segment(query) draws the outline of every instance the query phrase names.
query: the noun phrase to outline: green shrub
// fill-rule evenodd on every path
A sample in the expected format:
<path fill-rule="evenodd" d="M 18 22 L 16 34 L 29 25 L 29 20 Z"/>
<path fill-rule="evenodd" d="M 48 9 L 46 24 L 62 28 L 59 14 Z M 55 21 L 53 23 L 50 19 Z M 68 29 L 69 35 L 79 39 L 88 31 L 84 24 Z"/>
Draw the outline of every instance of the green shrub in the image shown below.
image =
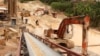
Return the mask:
<path fill-rule="evenodd" d="M 35 1 L 33 0 L 21 0 L 19 1 L 23 3 L 24 2 L 31 1 Z"/>
<path fill-rule="evenodd" d="M 91 2 L 93 3 L 89 2 L 80 2 L 72 3 L 71 0 L 40 0 L 40 1 L 49 5 L 51 5 L 51 7 L 55 10 L 61 11 L 65 13 L 65 15 L 70 16 L 76 15 L 74 16 L 81 15 L 86 15 L 86 14 L 90 15 L 91 19 L 91 21 L 90 25 L 93 27 L 100 27 L 100 2 Z M 20 0 L 21 2 L 32 1 L 34 0 Z"/>
<path fill-rule="evenodd" d="M 100 27 L 100 2 L 97 2 L 92 5 L 93 11 L 95 13 L 90 13 L 92 14 L 91 17 L 92 17 L 91 22 L 91 26 L 94 27 Z"/>
<path fill-rule="evenodd" d="M 54 2 L 62 2 L 71 1 L 69 0 L 39 0 L 42 2 L 48 4 L 50 4 Z"/>
<path fill-rule="evenodd" d="M 89 14 L 90 15 L 91 14 L 93 10 L 91 6 L 91 4 L 82 2 L 80 2 L 76 4 L 75 7 L 75 11 L 77 15 L 84 15 Z"/>
<path fill-rule="evenodd" d="M 63 11 L 63 12 L 67 10 L 65 9 L 68 9 L 72 7 L 71 3 L 69 2 L 61 3 L 63 2 L 53 2 L 51 5 L 52 8 L 56 10 Z"/>
<path fill-rule="evenodd" d="M 42 2 L 47 4 L 51 4 L 53 2 L 57 2 L 59 0 L 39 0 Z"/>

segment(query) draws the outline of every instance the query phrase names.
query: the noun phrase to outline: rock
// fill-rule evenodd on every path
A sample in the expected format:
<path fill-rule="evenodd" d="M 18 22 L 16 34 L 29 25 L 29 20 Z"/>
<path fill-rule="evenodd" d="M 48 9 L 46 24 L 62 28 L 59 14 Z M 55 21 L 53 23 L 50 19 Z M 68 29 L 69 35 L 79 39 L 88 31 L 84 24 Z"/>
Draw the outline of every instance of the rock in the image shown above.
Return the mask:
<path fill-rule="evenodd" d="M 6 56 L 12 56 L 12 53 L 10 52 L 6 54 L 4 55 Z"/>
<path fill-rule="evenodd" d="M 0 45 L 0 50 L 3 49 L 5 49 L 3 48 L 5 47 Z"/>
<path fill-rule="evenodd" d="M 6 42 L 3 38 L 1 41 L 0 39 L 0 45 L 6 46 L 4 45 L 6 45 L 5 41 Z"/>

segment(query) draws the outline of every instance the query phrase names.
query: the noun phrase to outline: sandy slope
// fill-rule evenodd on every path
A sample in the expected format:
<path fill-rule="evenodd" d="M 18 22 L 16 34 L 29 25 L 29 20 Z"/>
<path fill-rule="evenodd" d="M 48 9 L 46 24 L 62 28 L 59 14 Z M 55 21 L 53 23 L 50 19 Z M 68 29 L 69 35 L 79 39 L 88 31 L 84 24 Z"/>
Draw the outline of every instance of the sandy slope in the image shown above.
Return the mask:
<path fill-rule="evenodd" d="M 45 15 L 40 17 L 38 16 L 33 16 L 29 17 L 29 19 L 28 23 L 33 25 L 34 26 L 35 26 L 34 30 L 32 27 L 26 27 L 32 32 L 33 32 L 38 35 L 43 36 L 43 30 L 46 29 L 50 28 L 57 29 L 58 29 L 60 23 L 65 16 L 57 17 L 59 18 L 54 18 L 50 15 Z M 97 30 L 90 29 L 88 33 L 88 37 L 89 45 L 100 45 L 100 32 L 96 31 Z M 80 25 L 74 25 L 74 34 L 72 39 L 74 42 L 76 46 L 81 46 L 82 44 L 82 26 Z M 39 7 L 46 7 L 42 5 L 44 4 L 41 5 L 41 3 L 36 1 L 34 2 L 29 3 L 25 4 L 27 3 L 21 4 L 20 5 L 20 9 L 25 8 L 27 10 L 34 12 L 35 9 Z M 89 47 L 88 50 L 96 53 L 100 54 L 100 47 L 99 49 L 100 46 L 91 46 L 93 47 Z M 38 18 L 40 26 L 36 26 L 35 22 Z"/>

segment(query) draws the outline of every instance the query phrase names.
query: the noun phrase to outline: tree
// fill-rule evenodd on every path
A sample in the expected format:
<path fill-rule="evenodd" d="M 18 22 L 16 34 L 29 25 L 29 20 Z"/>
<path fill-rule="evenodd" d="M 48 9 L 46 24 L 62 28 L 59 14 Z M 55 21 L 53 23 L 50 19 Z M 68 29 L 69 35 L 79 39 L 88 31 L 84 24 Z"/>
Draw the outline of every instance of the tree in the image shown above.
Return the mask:
<path fill-rule="evenodd" d="M 35 1 L 33 0 L 21 0 L 19 1 L 23 3 L 24 2 L 31 1 Z"/>

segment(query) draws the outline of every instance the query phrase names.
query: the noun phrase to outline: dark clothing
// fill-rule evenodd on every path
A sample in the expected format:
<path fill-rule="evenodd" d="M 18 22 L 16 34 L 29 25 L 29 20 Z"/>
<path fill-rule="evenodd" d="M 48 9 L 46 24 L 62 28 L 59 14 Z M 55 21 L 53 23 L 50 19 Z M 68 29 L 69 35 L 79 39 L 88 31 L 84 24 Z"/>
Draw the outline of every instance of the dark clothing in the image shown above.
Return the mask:
<path fill-rule="evenodd" d="M 36 21 L 36 25 L 39 25 L 39 23 L 37 19 Z"/>
<path fill-rule="evenodd" d="M 12 25 L 16 25 L 16 19 L 12 19 Z"/>
<path fill-rule="evenodd" d="M 52 15 L 55 19 L 57 16 L 57 14 L 56 13 L 52 13 Z"/>
<path fill-rule="evenodd" d="M 29 19 L 25 19 L 25 24 L 27 24 L 28 20 Z"/>

